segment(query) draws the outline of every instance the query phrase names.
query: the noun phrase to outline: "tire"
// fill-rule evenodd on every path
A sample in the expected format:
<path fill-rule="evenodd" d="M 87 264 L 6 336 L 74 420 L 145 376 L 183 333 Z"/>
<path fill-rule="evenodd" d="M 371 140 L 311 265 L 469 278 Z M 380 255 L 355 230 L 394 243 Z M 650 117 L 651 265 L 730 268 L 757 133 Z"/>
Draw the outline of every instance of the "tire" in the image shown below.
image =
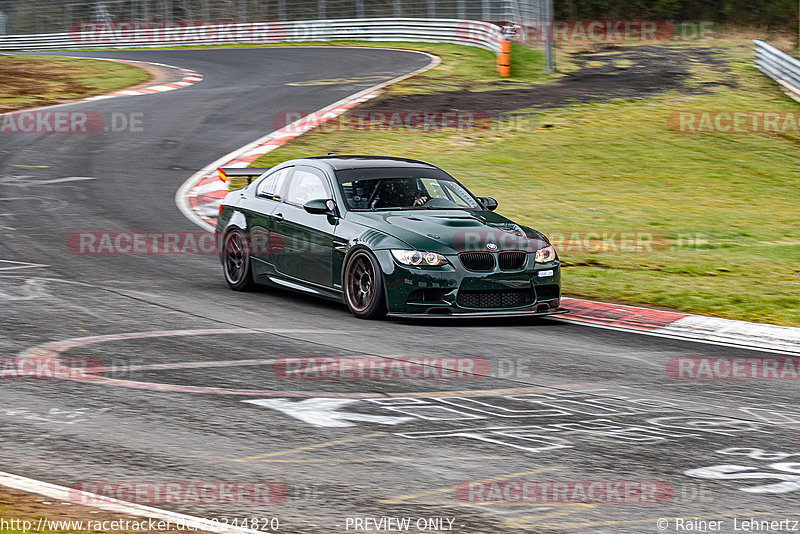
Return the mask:
<path fill-rule="evenodd" d="M 353 315 L 361 319 L 373 319 L 381 317 L 386 314 L 386 307 L 382 272 L 376 258 L 371 252 L 362 249 L 353 253 L 348 260 L 345 268 L 344 281 L 345 302 Z"/>
<path fill-rule="evenodd" d="M 239 291 L 248 291 L 254 289 L 255 285 L 252 276 L 252 272 L 250 262 L 250 248 L 244 233 L 238 230 L 234 230 L 225 234 L 223 242 L 223 270 L 226 282 L 232 290 Z"/>

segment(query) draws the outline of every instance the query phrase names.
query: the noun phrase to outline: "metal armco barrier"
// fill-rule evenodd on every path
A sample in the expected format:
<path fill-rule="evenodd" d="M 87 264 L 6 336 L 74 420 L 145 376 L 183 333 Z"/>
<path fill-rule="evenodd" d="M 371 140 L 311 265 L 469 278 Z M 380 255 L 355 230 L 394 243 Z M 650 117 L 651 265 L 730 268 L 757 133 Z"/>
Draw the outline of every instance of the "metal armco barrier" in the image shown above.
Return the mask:
<path fill-rule="evenodd" d="M 88 23 L 70 26 L 70 32 L 33 35 L 12 35 L 0 37 L 0 50 L 8 51 L 181 46 L 240 43 L 245 44 L 345 40 L 434 42 L 476 46 L 500 54 L 501 29 L 495 25 L 481 21 L 451 19 L 375 18 L 371 19 L 352 19 L 268 22 L 196 23 L 160 23 L 152 24 L 142 23 L 142 27 L 132 28 L 132 23 Z"/>
<path fill-rule="evenodd" d="M 797 59 L 783 52 L 763 41 L 755 40 L 755 63 L 758 69 L 782 86 L 788 96 L 789 96 L 800 103 L 800 60 Z"/>

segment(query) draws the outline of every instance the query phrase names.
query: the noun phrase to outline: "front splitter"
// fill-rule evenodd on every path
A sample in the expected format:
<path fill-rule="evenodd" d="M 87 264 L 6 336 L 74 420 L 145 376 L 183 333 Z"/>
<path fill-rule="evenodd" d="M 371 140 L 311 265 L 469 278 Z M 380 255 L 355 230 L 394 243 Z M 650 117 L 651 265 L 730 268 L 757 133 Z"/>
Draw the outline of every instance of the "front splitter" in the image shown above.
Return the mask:
<path fill-rule="evenodd" d="M 415 319 L 419 318 L 430 319 L 447 319 L 470 318 L 492 318 L 515 317 L 522 317 L 543 316 L 564 314 L 569 312 L 569 309 L 563 308 L 541 312 L 528 310 L 520 311 L 482 311 L 474 312 L 438 313 L 388 313 L 387 317 L 394 318 Z"/>

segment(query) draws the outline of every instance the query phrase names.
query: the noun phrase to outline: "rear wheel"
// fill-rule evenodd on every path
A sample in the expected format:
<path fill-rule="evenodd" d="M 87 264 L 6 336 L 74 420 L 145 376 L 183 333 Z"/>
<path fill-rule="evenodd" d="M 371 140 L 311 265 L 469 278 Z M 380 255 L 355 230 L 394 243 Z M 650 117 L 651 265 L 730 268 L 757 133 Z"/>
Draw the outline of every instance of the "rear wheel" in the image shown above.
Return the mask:
<path fill-rule="evenodd" d="M 231 289 L 238 291 L 247 291 L 252 289 L 256 286 L 253 281 L 250 260 L 249 244 L 243 232 L 237 230 L 233 230 L 225 235 L 223 243 L 223 252 L 224 256 L 223 265 L 224 273 L 226 281 Z"/>
<path fill-rule="evenodd" d="M 383 277 L 377 259 L 369 252 L 365 250 L 359 250 L 350 257 L 346 265 L 344 281 L 345 299 L 349 309 L 357 318 L 366 319 L 373 319 L 383 316 L 386 312 L 383 283 Z"/>

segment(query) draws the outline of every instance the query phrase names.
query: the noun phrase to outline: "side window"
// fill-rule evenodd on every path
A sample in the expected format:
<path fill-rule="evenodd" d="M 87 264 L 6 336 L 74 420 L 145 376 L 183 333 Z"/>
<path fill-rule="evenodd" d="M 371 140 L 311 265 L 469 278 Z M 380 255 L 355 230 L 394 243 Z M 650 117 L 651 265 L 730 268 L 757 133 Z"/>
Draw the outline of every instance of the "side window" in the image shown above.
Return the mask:
<path fill-rule="evenodd" d="M 377 179 L 371 180 L 367 179 L 358 181 L 349 181 L 341 183 L 341 189 L 347 205 L 351 209 L 368 209 L 370 202 L 374 197 L 377 192 L 377 188 L 382 181 Z"/>
<path fill-rule="evenodd" d="M 330 198 L 330 194 L 328 193 L 322 176 L 307 170 L 299 169 L 295 169 L 290 181 L 288 193 L 286 197 L 286 202 L 302 205 L 311 200 L 318 199 L 325 199 Z"/>
<path fill-rule="evenodd" d="M 278 200 L 283 187 L 286 178 L 291 170 L 291 167 L 287 167 L 270 174 L 260 181 L 257 187 L 256 194 L 263 197 L 272 198 Z"/>

